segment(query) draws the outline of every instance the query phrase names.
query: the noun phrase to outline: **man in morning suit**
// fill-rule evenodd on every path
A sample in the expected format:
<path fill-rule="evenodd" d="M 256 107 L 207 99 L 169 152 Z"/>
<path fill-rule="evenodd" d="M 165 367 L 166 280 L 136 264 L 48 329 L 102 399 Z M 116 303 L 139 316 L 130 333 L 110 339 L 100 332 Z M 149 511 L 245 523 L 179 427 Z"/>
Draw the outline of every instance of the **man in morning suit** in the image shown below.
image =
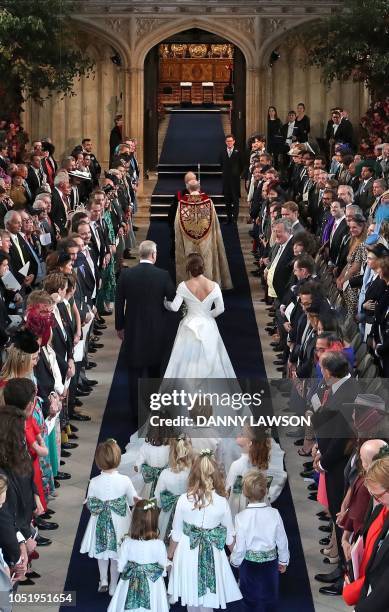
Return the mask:
<path fill-rule="evenodd" d="M 235 139 L 233 135 L 229 134 L 225 138 L 226 147 L 220 155 L 220 162 L 222 171 L 223 193 L 227 214 L 227 223 L 237 222 L 239 213 L 240 183 L 240 178 L 243 168 L 243 164 L 240 152 L 235 147 Z"/>
<path fill-rule="evenodd" d="M 329 574 L 319 574 L 314 577 L 319 581 L 328 584 L 335 583 L 330 587 L 324 587 L 319 591 L 323 594 L 341 594 L 343 586 L 343 570 L 345 562 L 341 541 L 342 537 L 342 530 L 336 523 L 337 514 L 340 510 L 344 493 L 344 471 L 351 453 L 350 441 L 355 437 L 353 426 L 351 405 L 358 394 L 358 382 L 350 375 L 348 359 L 341 353 L 328 351 L 322 356 L 320 362 L 324 381 L 327 387 L 321 399 L 321 405 L 313 415 L 313 424 L 317 441 L 318 450 L 314 458 L 314 469 L 319 472 L 325 474 L 326 488 L 329 512 L 334 523 L 340 561 L 338 567 Z"/>
<path fill-rule="evenodd" d="M 140 244 L 139 249 L 140 263 L 131 269 L 123 269 L 118 280 L 115 304 L 115 326 L 118 336 L 123 342 L 123 346 L 129 371 L 129 387 L 131 411 L 134 417 L 137 403 L 138 378 L 159 378 L 162 374 L 161 367 L 167 340 L 167 330 L 166 319 L 168 314 L 164 307 L 164 299 L 171 301 L 175 297 L 176 289 L 168 272 L 155 266 L 157 251 L 157 247 L 154 242 L 147 240 Z"/>

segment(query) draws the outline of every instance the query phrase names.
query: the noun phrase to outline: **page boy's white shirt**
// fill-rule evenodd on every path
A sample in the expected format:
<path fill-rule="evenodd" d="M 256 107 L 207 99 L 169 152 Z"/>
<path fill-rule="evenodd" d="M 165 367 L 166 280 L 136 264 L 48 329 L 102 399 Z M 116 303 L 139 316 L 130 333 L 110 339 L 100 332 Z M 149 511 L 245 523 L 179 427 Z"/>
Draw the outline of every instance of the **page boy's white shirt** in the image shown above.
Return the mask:
<path fill-rule="evenodd" d="M 282 519 L 278 511 L 262 501 L 257 503 L 249 503 L 247 508 L 236 515 L 235 522 L 236 542 L 230 558 L 231 565 L 240 566 L 244 559 L 247 551 L 265 552 L 269 552 L 277 548 L 279 563 L 287 565 L 289 562 L 289 555 L 288 542 Z"/>

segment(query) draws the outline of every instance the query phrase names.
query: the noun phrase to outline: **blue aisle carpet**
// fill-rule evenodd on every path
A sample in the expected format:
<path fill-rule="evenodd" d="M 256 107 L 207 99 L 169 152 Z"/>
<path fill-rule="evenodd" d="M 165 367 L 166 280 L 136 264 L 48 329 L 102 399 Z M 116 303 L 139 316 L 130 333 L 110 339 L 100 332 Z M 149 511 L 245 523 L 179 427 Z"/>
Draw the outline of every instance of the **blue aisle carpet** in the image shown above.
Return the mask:
<path fill-rule="evenodd" d="M 238 377 L 259 379 L 265 376 L 263 357 L 250 295 L 248 280 L 245 269 L 237 232 L 234 226 L 224 226 L 223 233 L 235 290 L 224 293 L 226 311 L 218 320 L 219 328 Z M 283 518 L 288 536 L 291 554 L 291 563 L 287 573 L 281 577 L 281 598 L 279 612 L 315 612 L 295 513 L 288 482 L 283 492 L 275 505 L 279 510 Z M 90 514 L 84 508 L 77 532 L 65 586 L 65 590 L 77 591 L 77 610 L 85 612 L 103 612 L 107 607 L 109 600 L 108 595 L 97 594 L 98 576 L 97 562 L 79 553 L 81 540 Z M 127 384 L 127 371 L 122 355 L 119 356 L 101 427 L 99 441 L 113 436 L 123 449 L 133 432 L 128 427 Z M 151 224 L 148 237 L 158 243 L 158 266 L 169 269 L 173 276 L 173 265 L 169 257 L 169 231 L 167 225 L 158 222 Z M 241 608 L 237 603 L 227 607 L 230 612 L 236 612 Z M 97 469 L 93 465 L 91 477 L 97 474 Z"/>
<path fill-rule="evenodd" d="M 219 156 L 224 139 L 224 134 L 220 115 L 213 113 L 178 113 L 171 115 L 168 128 L 161 153 L 159 163 L 162 164 L 191 164 L 201 162 L 201 164 L 214 164 L 219 162 Z"/>
<path fill-rule="evenodd" d="M 237 231 L 234 226 L 223 226 L 222 230 L 233 282 L 234 289 L 224 294 L 226 311 L 218 320 L 218 325 L 238 378 L 258 381 L 266 378 L 265 367 L 245 268 Z M 196 163 L 200 159 L 202 163 L 216 163 L 224 140 L 220 115 L 210 114 L 173 114 L 171 120 L 160 159 L 160 163 Z M 281 598 L 279 610 L 273 612 L 315 612 L 296 517 L 288 482 L 275 506 L 281 513 L 289 540 L 291 555 L 291 564 L 286 574 L 281 577 Z M 90 515 L 85 508 L 81 516 L 66 579 L 65 590 L 77 592 L 77 604 L 75 610 L 85 612 L 102 612 L 106 610 L 110 600 L 107 594 L 97 594 L 98 578 L 97 561 L 79 553 L 81 541 Z M 122 354 L 120 353 L 101 426 L 99 441 L 113 436 L 124 450 L 132 432 L 129 423 L 127 368 Z M 158 266 L 169 270 L 174 279 L 174 265 L 170 258 L 170 236 L 167 224 L 152 222 L 147 236 L 158 244 Z M 171 317 L 170 344 L 166 347 L 168 356 L 172 344 L 178 319 Z M 239 612 L 240 603 L 228 605 L 228 612 Z M 93 464 L 91 478 L 99 472 Z M 170 610 L 183 610 L 178 605 Z M 181 186 L 175 183 L 173 192 Z M 69 610 L 64 607 L 63 612 Z"/>

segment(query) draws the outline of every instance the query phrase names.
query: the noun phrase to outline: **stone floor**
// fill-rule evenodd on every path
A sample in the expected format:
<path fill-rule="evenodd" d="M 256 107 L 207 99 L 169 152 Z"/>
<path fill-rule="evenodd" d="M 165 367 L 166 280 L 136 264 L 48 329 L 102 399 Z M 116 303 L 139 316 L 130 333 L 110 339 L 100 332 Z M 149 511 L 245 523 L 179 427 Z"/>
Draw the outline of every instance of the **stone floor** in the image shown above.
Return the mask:
<path fill-rule="evenodd" d="M 61 525 L 57 531 L 52 532 L 52 545 L 47 548 L 39 548 L 40 559 L 34 562 L 33 568 L 43 575 L 34 586 L 20 588 L 18 593 L 60 593 L 63 589 L 73 544 L 74 537 L 79 521 L 101 422 L 112 379 L 119 348 L 119 341 L 114 331 L 114 323 L 112 315 L 106 319 L 108 326 L 102 338 L 105 347 L 97 353 L 98 367 L 89 372 L 89 377 L 97 379 L 99 383 L 92 394 L 84 400 L 83 410 L 93 418 L 89 423 L 79 423 L 79 447 L 75 450 L 63 469 L 73 474 L 71 480 L 62 482 L 58 494 L 58 498 L 49 504 L 56 512 L 54 518 Z M 303 461 L 298 456 L 292 440 L 284 436 L 281 431 L 281 443 L 286 453 L 286 462 L 304 550 L 314 598 L 316 612 L 345 611 L 347 608 L 339 597 L 330 598 L 318 595 L 319 584 L 312 578 L 317 572 L 327 572 L 328 566 L 323 565 L 318 543 L 319 538 L 318 523 L 315 514 L 319 508 L 315 503 L 307 500 L 306 484 L 299 475 Z M 249 274 L 252 269 L 251 242 L 248 235 L 249 226 L 242 221 L 239 227 L 240 239 L 249 277 L 253 303 L 260 334 L 268 378 L 279 378 L 280 374 L 275 369 L 272 362 L 274 354 L 270 346 L 270 338 L 263 330 L 268 321 L 265 305 L 261 300 L 263 296 L 258 280 Z M 137 235 L 138 242 L 145 238 L 148 226 L 142 225 Z M 42 612 L 59 610 L 56 606 L 49 607 L 40 605 L 34 608 Z M 13 610 L 25 612 L 29 608 L 24 605 L 15 605 Z"/>

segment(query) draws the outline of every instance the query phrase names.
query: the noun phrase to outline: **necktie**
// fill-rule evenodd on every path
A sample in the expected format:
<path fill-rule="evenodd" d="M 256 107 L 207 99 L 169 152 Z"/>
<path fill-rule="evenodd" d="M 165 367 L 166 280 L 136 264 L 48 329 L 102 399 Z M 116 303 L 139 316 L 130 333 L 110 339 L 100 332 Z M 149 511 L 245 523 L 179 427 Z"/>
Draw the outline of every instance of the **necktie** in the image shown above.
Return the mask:
<path fill-rule="evenodd" d="M 328 401 L 330 394 L 330 389 L 328 388 L 326 388 L 323 395 L 321 403 L 321 406 L 324 406 Z"/>
<path fill-rule="evenodd" d="M 14 235 L 13 240 L 15 246 L 18 252 L 23 265 L 24 266 L 26 262 L 25 259 L 23 252 L 20 245 L 19 240 L 17 235 Z"/>
<path fill-rule="evenodd" d="M 232 153 L 232 149 L 227 149 L 228 153 L 228 157 L 230 158 Z"/>

